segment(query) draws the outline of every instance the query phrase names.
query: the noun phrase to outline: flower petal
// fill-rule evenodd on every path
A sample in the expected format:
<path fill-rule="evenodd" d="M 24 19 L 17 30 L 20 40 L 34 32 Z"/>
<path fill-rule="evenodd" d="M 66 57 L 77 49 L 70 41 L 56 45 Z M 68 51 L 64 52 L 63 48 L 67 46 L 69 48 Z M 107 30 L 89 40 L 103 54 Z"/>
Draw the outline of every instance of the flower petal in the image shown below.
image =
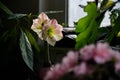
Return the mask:
<path fill-rule="evenodd" d="M 37 17 L 42 21 L 40 22 L 45 23 L 49 21 L 50 20 L 47 15 L 43 12 Z"/>
<path fill-rule="evenodd" d="M 43 40 L 42 31 L 43 25 L 44 27 L 45 23 L 46 25 L 49 20 L 48 16 L 43 12 L 38 16 L 38 18 L 33 20 L 33 25 L 32 23 L 31 29 L 35 32 L 36 32 L 40 39 Z"/>
<path fill-rule="evenodd" d="M 47 40 L 46 40 L 51 46 L 55 46 L 56 41 L 55 41 L 52 39 L 48 37 L 47 36 Z"/>
<path fill-rule="evenodd" d="M 41 21 L 39 19 L 35 19 L 34 18 L 33 23 L 31 27 L 32 30 L 36 32 L 39 30 L 41 31 L 42 26 L 41 25 Z"/>

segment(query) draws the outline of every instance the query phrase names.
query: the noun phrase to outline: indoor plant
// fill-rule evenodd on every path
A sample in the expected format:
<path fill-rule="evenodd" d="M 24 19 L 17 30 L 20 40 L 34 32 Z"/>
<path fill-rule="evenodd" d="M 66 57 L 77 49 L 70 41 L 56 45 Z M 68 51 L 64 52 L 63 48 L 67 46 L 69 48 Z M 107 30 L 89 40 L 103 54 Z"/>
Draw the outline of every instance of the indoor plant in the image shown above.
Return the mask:
<path fill-rule="evenodd" d="M 0 8 L 4 11 L 0 18 L 0 25 L 1 25 L 0 29 L 1 33 L 0 36 L 0 40 L 1 46 L 0 44 L 1 52 L 3 52 L 5 57 L 1 58 L 3 59 L 7 56 L 13 53 L 15 54 L 17 53 L 21 54 L 24 61 L 28 67 L 31 73 L 26 74 L 29 75 L 26 79 L 36 79 L 36 76 L 38 79 L 39 74 L 37 73 L 42 72 L 38 70 L 41 69 L 43 69 L 47 67 L 48 70 L 50 66 L 47 59 L 46 49 L 47 47 L 40 44 L 37 42 L 41 39 L 39 37 L 38 39 L 39 32 L 37 36 L 36 33 L 33 32 L 31 28 L 33 19 L 37 18 L 38 17 L 37 15 L 29 14 L 15 14 L 13 13 L 1 3 L 0 4 L 1 4 Z M 84 48 L 84 46 L 90 44 L 95 43 L 102 40 L 102 41 L 107 42 L 113 47 L 119 46 L 119 36 L 117 37 L 119 31 L 120 13 L 119 9 L 113 9 L 114 5 L 119 1 L 115 2 L 111 2 L 111 0 L 103 0 L 100 7 L 98 7 L 98 0 L 94 1 L 96 2 L 89 2 L 87 6 L 84 7 L 84 9 L 88 14 L 88 15 L 82 18 L 77 22 L 75 24 L 76 28 L 75 33 L 77 36 L 75 45 L 76 45 L 75 49 L 73 45 L 72 49 L 77 50 L 78 50 L 81 48 L 85 49 Z M 111 14 L 111 26 L 109 27 L 99 28 L 100 24 L 104 17 L 104 15 L 107 10 L 110 10 Z M 65 48 L 66 51 L 62 51 L 64 52 L 62 56 L 65 56 L 67 52 L 69 48 Z M 53 50 L 51 50 L 50 54 L 52 54 L 55 49 L 56 45 L 55 47 L 51 47 L 50 45 L 50 49 L 53 48 Z M 118 42 L 115 44 L 114 45 L 114 40 Z M 53 58 L 57 56 L 50 56 Z M 48 41 L 46 38 L 45 39 L 45 41 Z M 43 42 L 43 44 L 45 43 L 46 45 L 46 42 Z M 31 78 L 31 75 L 35 77 L 33 77 Z M 93 79 L 95 78 L 91 78 L 89 79 Z M 54 64 L 57 63 L 56 61 Z M 17 56 L 16 60 L 18 58 Z M 10 46 L 12 45 L 13 47 Z M 109 49 L 108 47 L 107 50 Z M 66 75 L 65 78 L 67 77 Z M 62 47 L 64 47 L 63 45 Z M 57 57 L 59 57 L 58 55 Z M 116 39 L 113 39 L 114 38 Z M 89 48 L 88 49 L 89 51 Z M 99 75 L 99 72 L 98 73 Z"/>

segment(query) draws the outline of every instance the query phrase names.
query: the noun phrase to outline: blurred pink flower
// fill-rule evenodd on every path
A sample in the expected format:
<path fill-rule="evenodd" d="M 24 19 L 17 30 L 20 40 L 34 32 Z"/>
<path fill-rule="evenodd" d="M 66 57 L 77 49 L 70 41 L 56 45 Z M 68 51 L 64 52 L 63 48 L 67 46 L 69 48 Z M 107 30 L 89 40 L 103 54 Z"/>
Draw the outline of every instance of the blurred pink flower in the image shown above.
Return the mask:
<path fill-rule="evenodd" d="M 58 23 L 56 19 L 53 19 L 51 20 L 46 24 L 44 26 L 42 30 L 44 30 L 42 32 L 42 36 L 44 40 L 48 42 L 51 46 L 54 46 L 56 42 L 57 41 L 61 40 L 63 38 L 63 34 L 62 33 L 63 27 L 59 24 Z"/>
<path fill-rule="evenodd" d="M 44 80 L 52 80 L 56 79 L 56 80 L 63 76 L 64 75 L 68 72 L 70 72 L 77 64 L 78 58 L 78 54 L 72 51 L 70 51 L 66 54 L 68 55 L 64 57 L 60 65 L 59 63 L 55 65 L 52 69 L 53 70 L 48 71 L 46 75 Z M 54 73 L 54 77 L 53 75 Z"/>
<path fill-rule="evenodd" d="M 66 67 L 64 65 L 60 64 L 56 64 L 53 68 L 52 70 L 49 70 L 44 78 L 44 80 L 57 80 L 61 77 L 66 73 L 68 72 Z"/>
<path fill-rule="evenodd" d="M 120 62 L 116 62 L 115 65 L 115 72 L 120 72 Z"/>
<path fill-rule="evenodd" d="M 70 51 L 66 54 L 68 55 L 64 57 L 62 61 L 62 64 L 66 66 L 67 68 L 71 68 L 75 66 L 78 62 L 78 54 L 72 51 Z"/>
<path fill-rule="evenodd" d="M 85 46 L 84 48 L 80 49 L 80 58 L 84 60 L 88 60 L 93 58 L 95 54 L 95 45 L 92 44 L 92 45 Z"/>
<path fill-rule="evenodd" d="M 33 25 L 32 23 L 31 29 L 35 32 L 36 32 L 39 37 L 39 38 L 43 40 L 42 33 L 42 29 L 45 23 L 46 24 L 49 20 L 49 19 L 47 15 L 43 12 L 38 16 L 39 17 L 33 20 Z"/>
<path fill-rule="evenodd" d="M 56 73 L 56 75 L 61 76 L 63 76 L 67 71 L 67 69 L 64 65 L 60 64 L 56 64 L 54 68 L 54 69 Z"/>
<path fill-rule="evenodd" d="M 78 51 L 80 52 L 70 51 L 69 51 L 65 57 L 63 57 L 61 64 L 56 64 L 53 69 L 52 73 L 50 72 L 49 71 L 46 77 L 47 79 L 45 80 L 59 80 L 59 78 L 63 77 L 65 75 L 70 72 L 73 72 L 74 73 L 74 77 L 83 78 L 88 75 L 92 75 L 96 70 L 101 69 L 101 67 L 95 68 L 98 66 L 102 64 L 103 66 L 102 68 L 106 67 L 106 62 L 113 61 L 114 61 L 114 65 L 113 65 L 115 69 L 115 71 L 116 73 L 120 71 L 120 54 L 119 52 L 114 50 L 106 43 L 96 43 L 98 44 L 93 45 L 95 44 L 88 45 L 83 48 L 80 48 L 82 49 Z M 91 59 L 93 59 L 93 60 L 89 61 L 87 61 Z M 97 63 L 92 62 L 94 60 Z M 79 60 L 80 58 L 80 62 Z"/>
<path fill-rule="evenodd" d="M 112 55 L 110 53 L 110 48 L 108 44 L 106 43 L 97 43 L 96 46 L 96 55 L 94 57 L 95 62 L 99 64 L 104 64 L 106 62 L 111 60 L 112 59 Z"/>
<path fill-rule="evenodd" d="M 56 72 L 53 70 L 49 70 L 44 78 L 44 80 L 57 80 Z"/>
<path fill-rule="evenodd" d="M 80 64 L 74 67 L 73 72 L 74 72 L 76 76 L 85 75 L 87 72 L 87 66 L 86 62 L 81 62 Z"/>
<path fill-rule="evenodd" d="M 112 50 L 111 53 L 113 57 L 113 58 L 115 61 L 115 72 L 120 72 L 120 53 L 117 51 Z"/>

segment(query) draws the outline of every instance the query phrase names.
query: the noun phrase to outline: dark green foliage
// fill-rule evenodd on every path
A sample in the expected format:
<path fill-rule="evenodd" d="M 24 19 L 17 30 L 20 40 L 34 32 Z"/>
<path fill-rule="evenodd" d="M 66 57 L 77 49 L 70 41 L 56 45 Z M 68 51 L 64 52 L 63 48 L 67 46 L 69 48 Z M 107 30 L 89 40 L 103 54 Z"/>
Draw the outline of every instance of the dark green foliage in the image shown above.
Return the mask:
<path fill-rule="evenodd" d="M 0 48 L 1 54 L 0 54 L 2 62 L 1 64 L 4 71 L 3 72 L 12 75 L 14 74 L 14 71 L 15 69 L 16 71 L 16 75 L 22 75 L 19 73 L 28 73 L 25 75 L 23 74 L 27 79 L 37 74 L 34 74 L 36 67 L 34 66 L 35 62 L 34 60 L 36 60 L 36 64 L 38 60 L 39 59 L 33 59 L 40 56 L 38 56 L 40 52 L 40 47 L 38 46 L 37 39 L 38 39 L 37 37 L 31 29 L 32 21 L 38 15 L 28 14 L 16 14 L 9 10 L 5 5 L 0 2 L 0 8 L 2 12 L 0 15 Z M 18 70 L 18 68 L 22 70 L 22 71 Z M 13 71 L 11 74 L 10 73 L 10 71 Z M 27 76 L 30 75 L 31 75 L 32 73 L 32 76 Z M 23 69 L 22 68 L 22 66 L 24 66 Z M 12 69 L 14 69 L 13 70 L 9 70 Z M 17 76 L 15 77 L 19 78 Z M 9 67 L 10 69 L 8 69 Z M 7 74 L 6 75 L 7 77 Z"/>

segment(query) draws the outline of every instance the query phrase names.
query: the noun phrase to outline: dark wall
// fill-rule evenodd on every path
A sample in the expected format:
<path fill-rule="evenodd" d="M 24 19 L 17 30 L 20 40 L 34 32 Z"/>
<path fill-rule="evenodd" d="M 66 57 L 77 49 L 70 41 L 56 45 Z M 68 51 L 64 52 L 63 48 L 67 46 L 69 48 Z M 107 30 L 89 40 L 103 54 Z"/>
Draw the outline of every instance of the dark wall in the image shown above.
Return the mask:
<path fill-rule="evenodd" d="M 11 10 L 15 13 L 36 13 L 36 15 L 39 11 L 38 7 L 39 9 L 39 0 L 1 0 L 2 4 L 3 3 Z"/>

